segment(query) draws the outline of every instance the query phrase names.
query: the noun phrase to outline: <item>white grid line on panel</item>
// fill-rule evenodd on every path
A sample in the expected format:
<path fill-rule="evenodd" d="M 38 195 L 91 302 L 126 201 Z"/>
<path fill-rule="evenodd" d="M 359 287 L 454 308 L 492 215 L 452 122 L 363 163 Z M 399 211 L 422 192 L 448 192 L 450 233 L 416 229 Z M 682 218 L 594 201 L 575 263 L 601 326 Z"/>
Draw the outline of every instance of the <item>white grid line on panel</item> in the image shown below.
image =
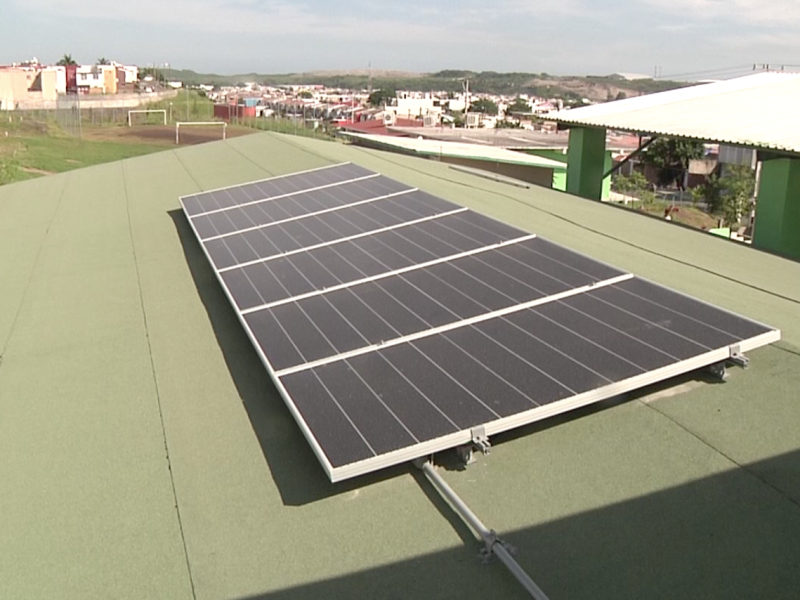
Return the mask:
<path fill-rule="evenodd" d="M 288 178 L 293 176 L 306 174 L 334 168 L 347 166 L 354 163 L 346 162 L 322 166 L 302 171 L 279 175 L 235 185 L 224 186 L 201 191 L 196 193 L 179 196 L 180 201 L 201 196 L 212 193 L 238 187 Z"/>
<path fill-rule="evenodd" d="M 449 262 L 477 254 L 534 239 L 536 235 L 530 235 L 512 240 L 507 240 L 494 244 L 435 259 L 425 262 L 411 265 L 398 269 L 331 286 L 324 289 L 316 290 L 247 309 L 241 312 L 246 314 L 292 302 L 303 300 L 312 297 L 325 294 L 346 288 L 402 274 L 440 264 Z"/>
<path fill-rule="evenodd" d="M 610 279 L 573 289 L 557 294 L 541 298 L 470 318 L 390 340 L 315 361 L 287 368 L 276 372 L 278 377 L 305 370 L 329 363 L 349 358 L 370 352 L 423 338 L 481 322 L 544 304 L 552 302 L 618 283 L 633 278 L 633 274 L 625 274 Z"/>
<path fill-rule="evenodd" d="M 409 188 L 409 189 L 361 200 L 348 204 L 341 205 L 282 219 L 263 224 L 245 228 L 230 232 L 213 236 L 207 238 L 203 238 L 203 242 L 216 240 L 253 231 L 262 230 L 274 226 L 311 217 L 317 216 L 343 209 L 396 197 L 417 191 L 417 188 Z"/>
<path fill-rule="evenodd" d="M 220 208 L 205 212 L 196 214 L 190 216 L 191 219 L 202 216 L 207 216 L 234 209 L 237 209 L 265 202 L 269 202 L 280 199 L 297 195 L 325 189 L 359 181 L 381 177 L 376 173 L 367 175 L 343 181 L 306 188 L 248 202 Z M 225 191 L 227 194 L 227 188 L 217 191 Z"/>
<path fill-rule="evenodd" d="M 384 231 L 388 231 L 434 219 L 441 217 L 466 211 L 468 208 L 460 208 L 454 210 L 424 217 L 410 221 L 404 222 L 374 230 L 363 232 L 342 238 L 321 243 L 306 247 L 293 250 L 263 258 L 253 260 L 223 268 L 218 270 L 220 273 L 261 263 L 318 248 L 329 246 L 336 243 L 347 241 L 373 235 Z"/>

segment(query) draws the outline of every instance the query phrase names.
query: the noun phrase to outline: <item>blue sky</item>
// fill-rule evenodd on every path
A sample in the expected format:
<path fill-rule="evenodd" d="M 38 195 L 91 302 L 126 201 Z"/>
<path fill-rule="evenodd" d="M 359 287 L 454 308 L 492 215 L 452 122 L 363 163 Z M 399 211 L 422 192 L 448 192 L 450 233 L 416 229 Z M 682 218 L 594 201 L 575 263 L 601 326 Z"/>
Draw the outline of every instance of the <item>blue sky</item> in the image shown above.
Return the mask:
<path fill-rule="evenodd" d="M 707 72 L 708 76 L 734 73 L 733 67 L 761 63 L 800 65 L 800 0 L 783 0 L 559 0 L 551 4 L 521 0 L 447 0 L 436 2 L 413 0 L 389 3 L 360 0 L 338 3 L 309 0 L 149 0 L 115 3 L 104 0 L 0 0 L 0 65 L 33 57 L 52 63 L 68 52 L 81 63 L 91 63 L 100 57 L 141 65 L 169 63 L 176 68 L 223 73 L 263 72 L 270 73 L 331 69 L 364 69 L 371 63 L 373 68 L 429 72 L 449 68 L 480 70 L 546 72 L 558 74 L 602 74 L 618 71 L 652 73 L 657 64 L 664 75 Z"/>

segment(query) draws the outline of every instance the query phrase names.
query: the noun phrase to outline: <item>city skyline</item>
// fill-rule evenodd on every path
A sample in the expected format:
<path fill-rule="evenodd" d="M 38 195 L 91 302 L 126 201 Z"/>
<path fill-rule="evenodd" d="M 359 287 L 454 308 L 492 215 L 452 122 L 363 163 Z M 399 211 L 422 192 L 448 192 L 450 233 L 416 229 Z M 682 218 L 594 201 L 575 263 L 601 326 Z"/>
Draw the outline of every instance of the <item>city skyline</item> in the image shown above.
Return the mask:
<path fill-rule="evenodd" d="M 633 4 L 614 0 L 600 10 L 587 0 L 564 0 L 552 6 L 532 6 L 520 0 L 499 0 L 488 7 L 473 0 L 439 2 L 435 7 L 416 0 L 404 3 L 402 10 L 359 0 L 347 4 L 347 12 L 318 0 L 295 3 L 267 0 L 177 0 L 167 3 L 143 0 L 135 4 L 110 5 L 98 0 L 6 0 L 0 32 L 0 65 L 35 57 L 51 64 L 67 53 L 83 64 L 104 57 L 142 66 L 169 63 L 172 68 L 221 73 L 271 73 L 374 68 L 426 72 L 451 68 L 479 70 L 546 72 L 557 74 L 602 74 L 619 71 L 667 76 L 691 74 L 713 77 L 742 73 L 755 62 L 800 69 L 800 6 L 792 0 L 775 0 L 768 9 L 753 0 L 641 0 Z"/>

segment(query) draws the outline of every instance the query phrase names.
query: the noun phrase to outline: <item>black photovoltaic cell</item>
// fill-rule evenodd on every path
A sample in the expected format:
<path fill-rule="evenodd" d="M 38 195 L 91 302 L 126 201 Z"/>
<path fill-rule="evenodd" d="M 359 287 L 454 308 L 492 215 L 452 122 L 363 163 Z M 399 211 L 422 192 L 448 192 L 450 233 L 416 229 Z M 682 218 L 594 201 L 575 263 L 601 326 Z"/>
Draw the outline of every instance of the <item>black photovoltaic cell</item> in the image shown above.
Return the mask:
<path fill-rule="evenodd" d="M 315 447 L 332 481 L 353 476 L 469 441 L 471 428 L 482 425 L 503 430 L 721 360 L 731 346 L 747 341 L 751 348 L 779 339 L 776 331 L 653 284 L 503 224 L 350 164 L 183 198 L 184 209 L 244 322 L 265 362 Z"/>
<path fill-rule="evenodd" d="M 313 432 L 327 428 L 325 421 L 316 421 L 318 407 L 331 401 L 325 392 L 306 396 L 293 393 L 295 388 L 307 385 L 306 381 L 317 380 L 328 383 L 348 379 L 347 403 L 340 408 L 349 417 L 348 407 L 357 412 L 359 421 L 369 421 L 369 428 L 359 428 L 365 440 L 342 448 L 335 442 L 324 450 L 335 468 L 414 443 L 424 442 L 501 418 L 562 400 L 670 365 L 688 358 L 680 351 L 692 343 L 706 353 L 707 331 L 701 326 L 688 331 L 680 321 L 658 318 L 653 322 L 629 325 L 619 317 L 630 312 L 641 316 L 656 304 L 666 313 L 682 308 L 696 315 L 713 315 L 716 324 L 752 337 L 771 330 L 640 280 L 632 279 L 590 292 L 410 342 L 283 376 L 282 382 L 297 401 Z M 629 296 L 625 310 L 601 301 L 601 297 Z M 417 408 L 402 416 L 403 431 L 397 429 L 397 418 L 402 402 Z M 652 344 L 655 340 L 672 349 L 673 353 Z M 729 334 L 728 342 L 741 339 Z"/>
<path fill-rule="evenodd" d="M 404 195 L 353 206 L 346 206 L 338 210 L 320 215 L 313 215 L 241 233 L 206 241 L 205 246 L 218 270 L 267 258 L 285 253 L 374 231 L 458 209 L 455 205 L 422 192 L 410 192 Z"/>
<path fill-rule="evenodd" d="M 333 187 L 328 187 L 305 193 L 299 193 L 272 200 L 266 200 L 239 207 L 233 207 L 217 212 L 195 216 L 192 223 L 203 240 L 208 238 L 263 226 L 273 223 L 358 202 L 410 191 L 409 187 L 384 177 L 367 178 Z"/>
<path fill-rule="evenodd" d="M 351 164 L 345 164 L 317 170 L 255 182 L 223 189 L 206 192 L 182 198 L 184 209 L 187 215 L 192 216 L 219 209 L 282 195 L 347 181 L 358 178 L 374 175 L 374 173 L 357 165 Z"/>
<path fill-rule="evenodd" d="M 424 331 L 595 283 L 599 277 L 606 279 L 624 274 L 614 269 L 595 264 L 591 269 L 580 256 L 538 239 L 533 239 L 381 279 L 371 281 L 248 314 L 246 319 L 260 343 L 266 348 L 273 366 L 280 370 Z M 276 293 L 287 295 L 292 292 L 283 285 Z M 558 249 L 554 258 L 546 254 L 554 248 Z"/>
<path fill-rule="evenodd" d="M 402 227 L 347 241 L 334 243 L 317 249 L 261 262 L 248 266 L 223 272 L 222 277 L 240 309 L 244 310 L 322 289 L 390 272 L 517 238 L 521 233 L 516 229 L 471 212 L 463 212 L 420 223 L 413 227 Z"/>

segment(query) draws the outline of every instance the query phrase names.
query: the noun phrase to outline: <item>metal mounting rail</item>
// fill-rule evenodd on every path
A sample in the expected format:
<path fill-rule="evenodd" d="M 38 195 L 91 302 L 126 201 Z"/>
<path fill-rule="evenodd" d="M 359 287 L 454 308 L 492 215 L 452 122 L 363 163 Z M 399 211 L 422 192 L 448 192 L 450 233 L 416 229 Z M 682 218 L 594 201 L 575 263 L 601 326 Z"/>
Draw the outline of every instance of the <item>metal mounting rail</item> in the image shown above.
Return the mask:
<path fill-rule="evenodd" d="M 485 545 L 485 554 L 490 555 L 494 554 L 505 566 L 534 600 L 550 600 L 515 560 L 512 556 L 507 546 L 498 537 L 495 531 L 487 528 L 463 501 L 437 473 L 430 462 L 418 462 L 414 464 L 421 469 L 429 481 L 454 509 L 468 526 L 480 536 Z"/>

